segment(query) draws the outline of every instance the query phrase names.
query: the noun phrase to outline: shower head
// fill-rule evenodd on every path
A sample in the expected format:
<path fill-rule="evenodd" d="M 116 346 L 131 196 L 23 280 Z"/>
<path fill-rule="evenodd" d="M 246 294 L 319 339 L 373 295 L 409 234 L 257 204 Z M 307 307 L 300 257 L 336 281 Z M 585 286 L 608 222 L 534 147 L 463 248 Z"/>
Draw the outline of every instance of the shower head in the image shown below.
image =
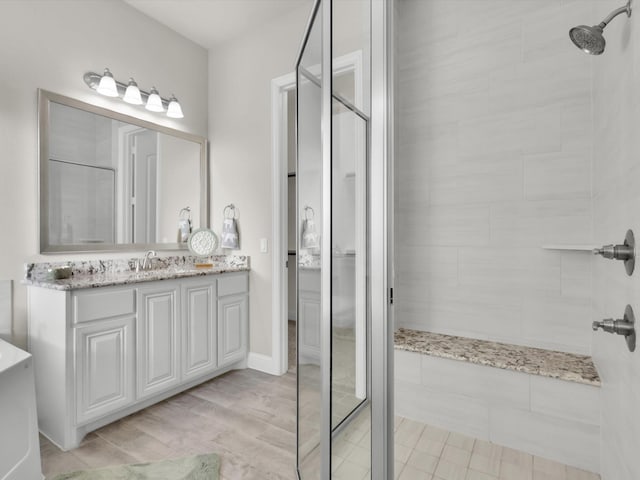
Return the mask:
<path fill-rule="evenodd" d="M 603 34 L 603 29 L 599 25 L 590 27 L 591 26 L 581 25 L 571 29 L 569 35 L 573 43 L 584 52 L 593 55 L 600 55 L 605 49 L 606 42 Z"/>
<path fill-rule="evenodd" d="M 629 18 L 631 15 L 631 0 L 629 0 L 626 5 L 615 10 L 598 25 L 590 26 L 582 25 L 572 28 L 569 33 L 570 38 L 576 46 L 586 53 L 593 55 L 599 55 L 604 53 L 606 42 L 602 32 L 611 20 L 622 13 L 626 13 Z"/>

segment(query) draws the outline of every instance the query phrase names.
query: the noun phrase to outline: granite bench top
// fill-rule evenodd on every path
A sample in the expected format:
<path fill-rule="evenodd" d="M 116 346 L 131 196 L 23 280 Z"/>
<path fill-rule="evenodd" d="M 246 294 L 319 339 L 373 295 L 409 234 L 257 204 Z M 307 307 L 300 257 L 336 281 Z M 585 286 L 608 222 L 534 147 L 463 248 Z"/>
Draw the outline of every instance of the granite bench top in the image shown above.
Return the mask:
<path fill-rule="evenodd" d="M 600 386 L 601 382 L 597 371 L 590 356 L 581 355 L 537 348 L 450 335 L 400 328 L 395 333 L 395 348 L 427 355 L 456 360 L 553 378 L 594 386 Z"/>

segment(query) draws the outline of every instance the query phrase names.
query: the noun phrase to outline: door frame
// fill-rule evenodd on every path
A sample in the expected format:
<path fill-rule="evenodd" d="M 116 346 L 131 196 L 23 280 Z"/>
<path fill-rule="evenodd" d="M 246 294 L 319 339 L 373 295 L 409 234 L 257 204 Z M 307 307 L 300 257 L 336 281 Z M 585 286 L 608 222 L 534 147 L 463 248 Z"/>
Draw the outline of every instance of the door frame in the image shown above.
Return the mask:
<path fill-rule="evenodd" d="M 295 71 L 271 80 L 272 166 L 272 222 L 273 226 L 272 282 L 272 356 L 270 364 L 263 362 L 258 369 L 276 375 L 284 375 L 288 369 L 288 273 L 285 260 L 288 255 L 288 186 L 286 181 L 288 172 L 287 143 L 287 123 L 288 91 L 295 89 L 296 83 Z M 362 87 L 363 69 L 363 52 L 359 50 L 333 59 L 334 74 L 353 72 L 355 85 L 354 98 L 356 105 L 362 105 L 365 95 Z"/>

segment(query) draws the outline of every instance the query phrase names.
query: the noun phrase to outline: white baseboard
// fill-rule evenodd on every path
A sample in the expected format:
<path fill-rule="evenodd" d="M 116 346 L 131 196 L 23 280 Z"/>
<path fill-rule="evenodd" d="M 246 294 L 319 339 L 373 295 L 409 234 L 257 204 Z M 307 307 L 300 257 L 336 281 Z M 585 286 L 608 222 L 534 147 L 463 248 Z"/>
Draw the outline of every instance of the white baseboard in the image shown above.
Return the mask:
<path fill-rule="evenodd" d="M 250 352 L 248 356 L 247 363 L 247 367 L 251 369 L 257 370 L 265 373 L 279 376 L 286 372 L 280 372 L 275 363 L 273 357 L 257 353 Z"/>

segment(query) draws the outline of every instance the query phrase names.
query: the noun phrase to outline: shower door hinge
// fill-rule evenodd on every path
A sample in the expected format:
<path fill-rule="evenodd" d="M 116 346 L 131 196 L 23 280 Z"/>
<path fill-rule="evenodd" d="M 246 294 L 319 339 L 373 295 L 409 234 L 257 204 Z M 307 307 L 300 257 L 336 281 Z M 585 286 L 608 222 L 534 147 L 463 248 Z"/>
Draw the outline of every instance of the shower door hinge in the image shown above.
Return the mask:
<path fill-rule="evenodd" d="M 389 291 L 389 304 L 393 304 L 394 302 L 393 292 L 393 288 L 390 288 Z"/>

